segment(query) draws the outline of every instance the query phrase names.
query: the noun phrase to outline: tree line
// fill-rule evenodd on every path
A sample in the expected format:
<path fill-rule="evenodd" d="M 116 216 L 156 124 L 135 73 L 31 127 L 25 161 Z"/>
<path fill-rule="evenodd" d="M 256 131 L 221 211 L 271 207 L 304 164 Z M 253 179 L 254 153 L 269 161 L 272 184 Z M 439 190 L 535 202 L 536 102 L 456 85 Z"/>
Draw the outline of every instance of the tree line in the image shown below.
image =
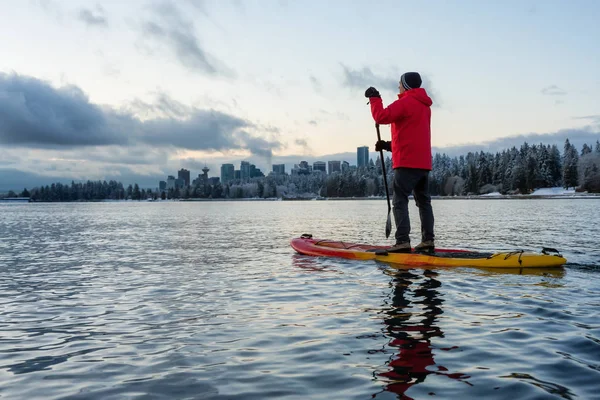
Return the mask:
<path fill-rule="evenodd" d="M 579 152 L 567 138 L 561 153 L 557 145 L 532 144 L 524 143 L 520 146 L 494 153 L 486 152 L 470 152 L 459 157 L 451 157 L 437 152 L 433 158 L 429 184 L 431 194 L 435 196 L 456 196 L 497 192 L 504 194 L 526 194 L 538 188 L 561 186 L 589 192 L 600 192 L 600 140 L 592 146 L 585 143 Z M 141 189 L 137 183 L 126 187 L 118 181 L 91 181 L 66 184 L 58 183 L 34 188 L 30 190 L 24 189 L 20 196 L 29 197 L 34 201 L 56 202 L 71 201 L 184 199 L 203 198 L 219 199 L 254 198 L 313 198 L 318 196 L 331 198 L 385 196 L 380 158 L 375 161 L 371 160 L 367 166 L 328 175 L 319 173 L 304 175 L 270 175 L 243 181 L 239 180 L 211 185 L 207 183 L 160 192 L 156 189 Z M 384 161 L 390 187 L 393 177 L 392 163 L 389 155 Z M 7 197 L 18 197 L 17 193 L 10 191 Z"/>

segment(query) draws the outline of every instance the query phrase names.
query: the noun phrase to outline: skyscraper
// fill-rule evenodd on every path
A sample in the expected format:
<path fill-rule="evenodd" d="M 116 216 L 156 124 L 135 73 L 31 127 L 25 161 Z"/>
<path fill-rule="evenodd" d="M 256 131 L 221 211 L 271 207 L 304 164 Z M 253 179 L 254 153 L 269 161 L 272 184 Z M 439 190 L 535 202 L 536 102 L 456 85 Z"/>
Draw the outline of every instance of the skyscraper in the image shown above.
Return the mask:
<path fill-rule="evenodd" d="M 367 146 L 357 147 L 357 167 L 364 167 L 368 166 L 369 160 L 369 147 Z"/>
<path fill-rule="evenodd" d="M 285 164 L 274 164 L 272 166 L 274 174 L 283 175 L 285 174 Z"/>
<path fill-rule="evenodd" d="M 335 172 L 341 172 L 341 161 L 328 161 L 328 174 L 331 174 Z"/>
<path fill-rule="evenodd" d="M 178 171 L 178 179 L 182 179 L 186 188 L 188 186 L 190 185 L 190 171 L 182 168 L 182 169 Z"/>
<path fill-rule="evenodd" d="M 234 164 L 222 164 L 221 167 L 221 180 L 224 184 L 232 180 L 234 180 L 235 176 Z"/>
<path fill-rule="evenodd" d="M 321 171 L 325 173 L 326 173 L 326 163 L 322 161 L 315 161 L 313 164 L 313 171 Z"/>
<path fill-rule="evenodd" d="M 171 189 L 175 189 L 175 177 L 170 175 L 169 175 L 167 179 L 167 187 L 166 185 L 167 190 Z"/>
<path fill-rule="evenodd" d="M 245 181 L 249 180 L 251 176 L 250 171 L 250 163 L 247 161 L 241 161 L 240 170 L 240 180 Z"/>

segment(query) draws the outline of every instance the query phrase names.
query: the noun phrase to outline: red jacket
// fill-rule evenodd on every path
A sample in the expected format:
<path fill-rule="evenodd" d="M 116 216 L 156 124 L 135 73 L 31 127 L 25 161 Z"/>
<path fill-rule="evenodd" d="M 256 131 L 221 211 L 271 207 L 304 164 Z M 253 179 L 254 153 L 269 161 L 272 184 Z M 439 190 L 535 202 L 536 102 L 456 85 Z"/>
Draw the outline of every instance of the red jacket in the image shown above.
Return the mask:
<path fill-rule="evenodd" d="M 399 96 L 397 100 L 384 109 L 381 98 L 377 97 L 370 98 L 371 110 L 375 122 L 381 124 L 391 124 L 391 143 L 393 168 L 401 167 L 427 169 L 432 170 L 431 139 L 431 133 L 430 126 L 432 101 L 423 88 L 409 89 Z"/>

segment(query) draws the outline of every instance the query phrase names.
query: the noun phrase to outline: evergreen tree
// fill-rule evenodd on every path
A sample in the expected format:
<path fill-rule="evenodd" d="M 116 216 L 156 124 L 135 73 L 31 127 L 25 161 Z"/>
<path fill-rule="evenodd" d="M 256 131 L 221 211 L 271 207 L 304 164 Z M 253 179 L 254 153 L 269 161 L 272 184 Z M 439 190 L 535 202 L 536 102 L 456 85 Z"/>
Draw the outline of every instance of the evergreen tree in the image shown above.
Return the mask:
<path fill-rule="evenodd" d="M 263 198 L 264 194 L 264 184 L 260 181 L 258 181 L 257 184 L 257 193 L 258 197 Z"/>
<path fill-rule="evenodd" d="M 223 194 L 223 188 L 221 184 L 219 183 L 216 184 L 212 186 L 211 198 L 222 198 Z"/>
<path fill-rule="evenodd" d="M 138 184 L 136 183 L 134 186 L 132 194 L 132 199 L 134 200 L 138 200 L 138 202 L 141 198 L 141 194 L 140 189 Z"/>
<path fill-rule="evenodd" d="M 477 174 L 477 181 L 476 185 L 477 191 L 478 194 L 480 188 L 488 184 L 491 184 L 492 180 L 492 176 L 491 167 L 486 156 L 484 152 L 481 152 L 478 157 L 478 161 L 476 166 Z"/>
<path fill-rule="evenodd" d="M 571 187 L 576 187 L 578 184 L 578 173 L 577 169 L 578 163 L 578 153 L 573 145 L 571 145 L 568 139 L 566 139 L 564 148 L 563 161 L 563 187 L 567 189 Z"/>
<path fill-rule="evenodd" d="M 583 156 L 592 152 L 592 148 L 586 144 L 584 142 L 581 152 L 581 156 Z"/>

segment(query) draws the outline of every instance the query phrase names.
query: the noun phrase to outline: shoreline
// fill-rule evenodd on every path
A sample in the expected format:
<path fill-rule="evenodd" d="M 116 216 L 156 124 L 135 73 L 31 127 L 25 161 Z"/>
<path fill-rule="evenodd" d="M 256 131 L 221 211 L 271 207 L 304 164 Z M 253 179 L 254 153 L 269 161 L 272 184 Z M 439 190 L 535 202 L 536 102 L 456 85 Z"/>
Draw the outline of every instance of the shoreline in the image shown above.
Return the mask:
<path fill-rule="evenodd" d="M 356 200 L 385 201 L 387 197 L 333 197 L 329 198 L 315 197 L 291 197 L 287 198 L 198 198 L 161 200 L 163 199 L 151 200 L 115 200 L 109 199 L 80 201 L 56 201 L 52 202 L 38 201 L 31 201 L 27 202 L 19 201 L 4 201 L 0 198 L 0 204 L 21 204 L 44 203 L 131 203 L 136 202 L 140 203 L 181 202 L 244 202 L 267 201 L 352 201 Z M 498 195 L 488 196 L 484 195 L 468 196 L 431 196 L 431 200 L 538 200 L 542 199 L 561 200 L 575 200 L 600 199 L 600 194 L 574 194 L 552 195 Z M 414 200 L 413 196 L 409 196 L 409 200 Z"/>

